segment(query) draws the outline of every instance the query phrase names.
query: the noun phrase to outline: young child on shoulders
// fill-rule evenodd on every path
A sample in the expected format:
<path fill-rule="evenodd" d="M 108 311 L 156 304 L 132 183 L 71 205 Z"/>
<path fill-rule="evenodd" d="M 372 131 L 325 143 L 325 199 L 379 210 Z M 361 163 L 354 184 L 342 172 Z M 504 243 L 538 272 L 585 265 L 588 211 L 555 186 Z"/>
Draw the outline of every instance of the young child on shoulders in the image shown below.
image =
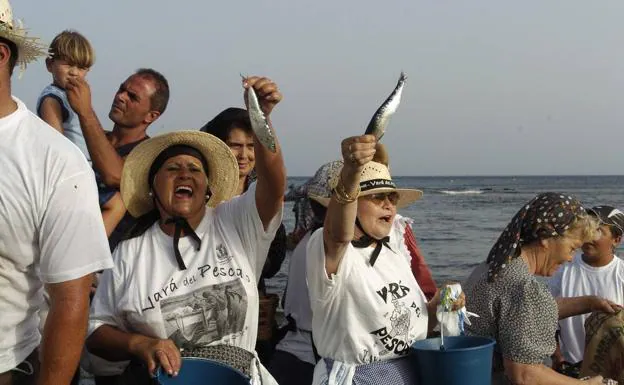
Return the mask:
<path fill-rule="evenodd" d="M 46 60 L 46 68 L 52 75 L 52 83 L 44 88 L 37 102 L 37 113 L 43 120 L 63 134 L 81 149 L 87 159 L 91 163 L 89 154 L 77 115 L 70 106 L 65 89 L 70 78 L 84 78 L 94 64 L 95 54 L 90 42 L 81 34 L 72 30 L 65 30 L 57 35 L 52 41 L 49 48 L 49 56 Z"/>
<path fill-rule="evenodd" d="M 66 89 L 69 79 L 76 78 L 84 78 L 94 64 L 95 56 L 94 50 L 90 42 L 79 32 L 72 30 L 65 30 L 54 37 L 50 45 L 45 65 L 52 76 L 52 83 L 43 89 L 37 103 L 37 113 L 43 120 L 60 132 L 81 149 L 87 160 L 91 163 L 90 157 L 80 124 L 79 118 L 72 108 L 67 97 Z M 117 194 L 108 194 L 104 197 L 100 196 L 100 206 L 107 234 L 109 237 L 125 213 L 125 208 L 118 192 Z"/>

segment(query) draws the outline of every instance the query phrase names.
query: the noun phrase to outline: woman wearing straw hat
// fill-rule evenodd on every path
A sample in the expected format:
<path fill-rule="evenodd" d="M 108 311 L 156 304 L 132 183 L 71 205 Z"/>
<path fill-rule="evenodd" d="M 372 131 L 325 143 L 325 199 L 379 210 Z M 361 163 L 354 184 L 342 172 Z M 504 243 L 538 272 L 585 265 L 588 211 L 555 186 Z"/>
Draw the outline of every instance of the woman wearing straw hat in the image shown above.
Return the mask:
<path fill-rule="evenodd" d="M 307 201 L 314 213 L 312 226 L 304 235 L 290 257 L 288 281 L 284 296 L 284 312 L 289 323 L 283 330 L 285 334 L 277 346 L 269 367 L 270 372 L 281 385 L 312 385 L 314 367 L 318 360 L 317 352 L 312 340 L 312 315 L 306 278 L 307 244 L 314 231 L 323 227 L 327 206 L 332 194 L 330 184 L 342 170 L 343 160 L 327 162 L 317 170 L 314 176 L 304 183 L 301 194 L 305 194 Z M 410 225 L 411 219 L 395 214 L 390 239 L 390 247 L 394 250 L 400 250 L 401 256 L 410 256 L 413 275 L 427 298 L 426 286 L 431 286 L 431 297 L 435 295 L 436 287 L 428 282 L 433 282 L 426 264 L 416 245 Z M 400 321 L 394 324 L 401 325 Z"/>
<path fill-rule="evenodd" d="M 439 294 L 428 303 L 410 268 L 408 250 L 396 245 L 395 216 L 398 208 L 404 207 L 421 198 L 422 191 L 396 188 L 389 172 L 382 145 L 377 146 L 374 135 L 346 138 L 342 143 L 343 167 L 330 184 L 333 188 L 332 198 L 312 197 L 328 208 L 323 229 L 315 232 L 310 239 L 307 248 L 307 277 L 312 313 L 312 333 L 318 353 L 322 358 L 316 365 L 313 384 L 413 384 L 416 380 L 406 356 L 412 343 L 416 340 L 425 338 L 436 322 L 435 309 L 439 301 Z M 463 297 L 455 304 L 462 307 Z"/>
<path fill-rule="evenodd" d="M 574 253 L 584 242 L 594 240 L 598 233 L 598 223 L 587 214 L 579 201 L 565 194 L 547 192 L 535 196 L 520 209 L 502 233 L 492 248 L 485 262 L 476 267 L 464 285 L 465 294 L 471 298 L 466 310 L 480 315 L 466 326 L 466 334 L 488 336 L 496 340 L 493 364 L 493 384 L 600 384 L 604 380 L 599 376 L 585 382 L 562 375 L 543 364 L 555 351 L 556 343 L 555 337 L 559 319 L 598 310 L 611 313 L 615 304 L 595 296 L 554 299 L 544 283 L 538 281 L 535 276 L 552 276 L 562 264 L 571 260 Z"/>
<path fill-rule="evenodd" d="M 110 361 L 133 361 L 141 365 L 131 365 L 124 375 L 133 384 L 148 380 L 159 366 L 167 374 L 175 376 L 181 368 L 181 356 L 199 356 L 224 362 L 263 384 L 275 383 L 267 372 L 258 362 L 254 353 L 258 323 L 258 303 L 257 280 L 262 270 L 269 246 L 281 221 L 282 200 L 285 187 L 285 171 L 281 151 L 272 152 L 256 141 L 255 148 L 258 179 L 244 194 L 234 198 L 238 181 L 238 167 L 235 159 L 227 145 L 212 135 L 197 131 L 181 131 L 158 136 L 143 142 L 133 150 L 125 162 L 121 185 L 121 194 L 128 211 L 140 220 L 128 238 L 115 249 L 115 269 L 104 275 L 93 301 L 87 345 L 90 352 Z M 254 87 L 266 117 L 282 98 L 276 85 L 266 78 L 248 77 L 244 87 Z"/>

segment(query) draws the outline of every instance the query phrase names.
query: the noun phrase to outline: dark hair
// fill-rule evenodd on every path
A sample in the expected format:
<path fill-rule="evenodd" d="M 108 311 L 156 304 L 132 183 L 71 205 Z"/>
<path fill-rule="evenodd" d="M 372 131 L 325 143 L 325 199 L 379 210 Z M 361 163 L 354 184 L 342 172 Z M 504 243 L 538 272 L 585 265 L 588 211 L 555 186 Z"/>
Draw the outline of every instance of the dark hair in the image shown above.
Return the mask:
<path fill-rule="evenodd" d="M 247 110 L 235 107 L 231 107 L 224 110 L 217 115 L 210 121 L 203 126 L 200 130 L 201 131 L 211 134 L 226 142 L 231 132 L 234 128 L 240 128 L 246 133 L 250 135 L 252 134 L 251 122 Z"/>
<path fill-rule="evenodd" d="M 16 44 L 12 41 L 2 37 L 0 37 L 0 43 L 5 44 L 9 47 L 10 52 L 9 65 L 9 75 L 12 75 L 18 59 L 18 49 Z"/>
<path fill-rule="evenodd" d="M 623 234 L 622 230 L 621 230 L 616 226 L 611 224 L 605 223 L 604 222 L 598 215 L 595 211 L 591 210 L 587 210 L 589 215 L 594 218 L 598 220 L 600 226 L 605 225 L 609 227 L 612 237 L 616 238 L 622 236 Z"/>
<path fill-rule="evenodd" d="M 157 110 L 160 114 L 164 113 L 168 103 L 170 94 L 169 85 L 167 79 L 159 72 L 150 68 L 140 68 L 135 72 L 134 76 L 139 76 L 151 79 L 154 84 L 156 89 L 150 100 L 152 110 Z"/>
<path fill-rule="evenodd" d="M 316 201 L 312 199 L 308 198 L 309 203 L 315 218 L 315 222 L 311 229 L 313 231 L 317 230 L 318 228 L 323 227 L 325 218 L 327 212 L 327 208 Z"/>

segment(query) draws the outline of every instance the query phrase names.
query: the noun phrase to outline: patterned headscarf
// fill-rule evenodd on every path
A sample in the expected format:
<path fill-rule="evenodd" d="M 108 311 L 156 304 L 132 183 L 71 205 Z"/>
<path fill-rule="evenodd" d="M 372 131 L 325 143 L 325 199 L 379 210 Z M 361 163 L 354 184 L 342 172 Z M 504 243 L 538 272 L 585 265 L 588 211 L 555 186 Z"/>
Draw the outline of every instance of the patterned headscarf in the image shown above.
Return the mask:
<path fill-rule="evenodd" d="M 489 265 L 488 274 L 488 281 L 492 282 L 511 260 L 516 258 L 520 255 L 521 247 L 534 241 L 563 235 L 577 217 L 585 214 L 585 210 L 579 201 L 569 196 L 557 193 L 548 192 L 537 195 L 524 206 L 513 218 L 492 248 L 486 261 Z"/>

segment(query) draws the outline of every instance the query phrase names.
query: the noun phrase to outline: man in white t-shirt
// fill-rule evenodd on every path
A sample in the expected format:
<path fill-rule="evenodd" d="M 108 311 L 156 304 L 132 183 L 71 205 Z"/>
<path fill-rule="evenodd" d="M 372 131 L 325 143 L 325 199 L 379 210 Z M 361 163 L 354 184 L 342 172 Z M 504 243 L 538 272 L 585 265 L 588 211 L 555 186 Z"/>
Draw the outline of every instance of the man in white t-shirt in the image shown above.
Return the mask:
<path fill-rule="evenodd" d="M 615 250 L 620 243 L 624 230 L 624 213 L 612 206 L 597 206 L 587 211 L 599 220 L 601 225 L 600 229 L 601 237 L 594 241 L 583 245 L 581 254 L 576 256 L 572 262 L 564 265 L 550 280 L 549 285 L 553 296 L 560 297 L 599 296 L 619 304 L 624 304 L 624 262 L 615 255 Z M 554 361 L 556 366 L 564 361 L 570 364 L 576 364 L 582 361 L 585 347 L 585 332 L 584 323 L 589 314 L 562 319 L 559 323 L 560 329 L 559 344 L 562 356 L 556 354 Z"/>
<path fill-rule="evenodd" d="M 0 162 L 2 168 L 0 182 L 0 385 L 68 385 L 75 373 L 86 333 L 89 302 L 89 291 L 93 272 L 113 267 L 97 200 L 97 190 L 92 169 L 78 148 L 28 110 L 24 103 L 11 95 L 11 76 L 15 66 L 19 65 L 21 71 L 26 65 L 45 53 L 45 48 L 39 45 L 37 39 L 25 35 L 25 30 L 13 23 L 11 8 L 7 1 L 0 1 L 0 137 Z M 43 302 L 44 284 L 52 300 L 42 337 L 39 331 L 39 308 Z"/>

